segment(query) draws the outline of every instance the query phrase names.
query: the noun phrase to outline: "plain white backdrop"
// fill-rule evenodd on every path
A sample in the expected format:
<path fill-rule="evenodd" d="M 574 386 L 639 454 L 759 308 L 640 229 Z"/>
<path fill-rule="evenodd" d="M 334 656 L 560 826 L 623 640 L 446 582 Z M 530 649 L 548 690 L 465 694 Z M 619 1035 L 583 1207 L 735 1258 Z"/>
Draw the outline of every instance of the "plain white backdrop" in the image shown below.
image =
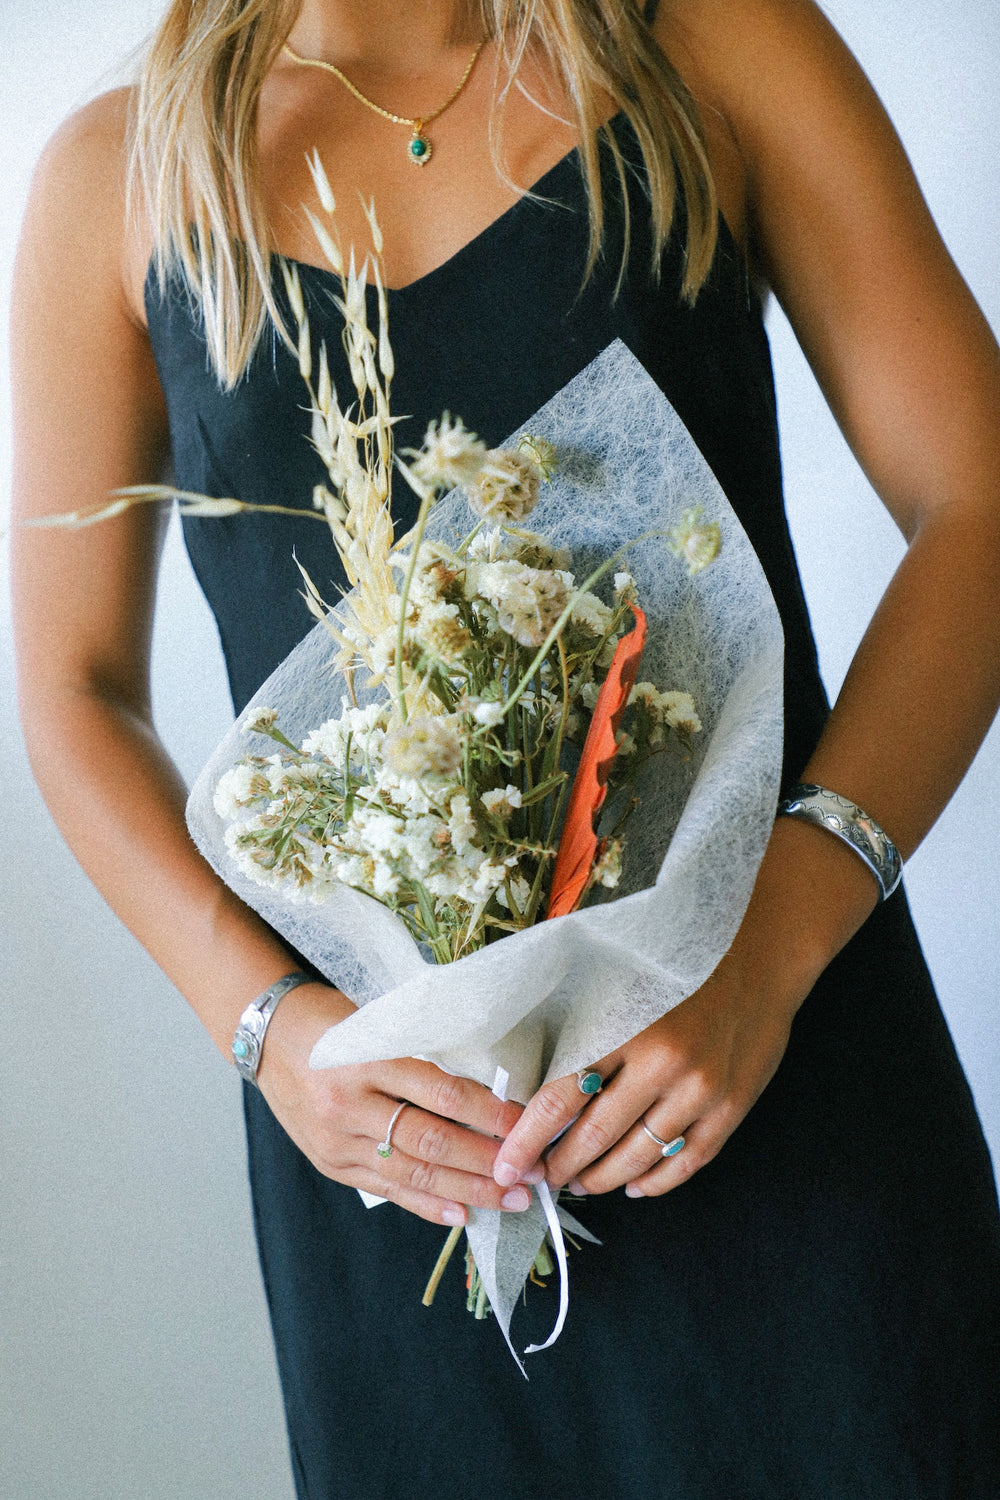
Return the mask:
<path fill-rule="evenodd" d="M 7 831 L 0 860 L 2 1027 L 0 1038 L 0 1141 L 5 1169 L 0 1234 L 0 1452 L 0 1496 L 7 1500 L 291 1500 L 279 1395 L 252 1240 L 237 1085 L 182 1001 L 91 889 L 61 842 L 31 782 L 15 719 L 9 617 L 0 627 L 0 730 Z M 994 327 L 1000 328 L 998 161 L 1000 157 L 1000 14 L 994 0 L 945 7 L 936 0 L 831 0 L 826 9 L 863 61 L 900 128 L 941 229 Z M 995 1154 L 1000 1148 L 1000 852 L 998 804 L 1000 737 L 996 727 L 950 809 L 908 867 L 908 885 L 922 939 Z M 901 542 L 840 439 L 780 314 L 771 313 L 789 506 L 828 687 L 835 693 L 878 596 L 901 552 Z M 156 0 L 1 0 L 0 87 L 6 124 L 0 143 L 0 303 L 6 306 L 16 234 L 33 163 L 57 121 L 91 95 L 129 76 L 128 50 L 139 44 L 161 9 Z M 164 561 L 154 665 L 157 723 L 185 775 L 192 777 L 231 717 L 215 630 L 173 533 Z M 0 483 L 9 490 L 8 375 L 5 344 L 0 370 Z M 927 1100 L 928 1149 L 933 1149 L 934 1100 Z M 938 684 L 928 683 L 928 712 L 935 712 Z"/>

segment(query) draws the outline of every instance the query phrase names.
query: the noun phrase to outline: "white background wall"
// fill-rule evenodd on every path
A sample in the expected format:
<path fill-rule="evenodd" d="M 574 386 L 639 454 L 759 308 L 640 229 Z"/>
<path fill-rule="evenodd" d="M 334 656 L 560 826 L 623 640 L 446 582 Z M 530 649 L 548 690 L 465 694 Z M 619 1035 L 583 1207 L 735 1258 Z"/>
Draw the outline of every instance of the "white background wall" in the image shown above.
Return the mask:
<path fill-rule="evenodd" d="M 0 627 L 0 742 L 7 808 L 0 878 L 3 945 L 0 955 L 0 1144 L 4 1166 L 0 1226 L 0 1496 L 7 1500 L 283 1500 L 291 1495 L 278 1394 L 252 1242 L 236 1084 L 181 1001 L 80 875 L 33 788 L 14 722 L 9 620 Z M 994 0 L 945 7 L 936 0 L 831 0 L 830 14 L 864 61 L 901 129 L 939 223 L 995 328 L 1000 326 L 998 155 L 1000 151 L 1000 14 Z M 999 734 L 996 728 L 950 810 L 909 866 L 908 883 L 925 946 L 996 1155 L 1000 1142 L 1000 1023 L 996 1003 L 1000 962 Z M 898 539 L 840 440 L 780 315 L 772 317 L 790 508 L 829 688 L 836 691 L 868 615 L 901 550 Z M 5 305 L 15 238 L 33 161 L 59 118 L 124 75 L 122 59 L 156 18 L 158 0 L 0 0 L 0 299 Z M 228 705 L 213 627 L 173 536 L 165 560 L 154 664 L 159 727 L 185 773 L 193 775 L 227 721 Z M 9 469 L 6 354 L 1 365 L 0 472 L 6 497 Z M 927 1100 L 928 1140 L 934 1137 L 934 1100 Z"/>

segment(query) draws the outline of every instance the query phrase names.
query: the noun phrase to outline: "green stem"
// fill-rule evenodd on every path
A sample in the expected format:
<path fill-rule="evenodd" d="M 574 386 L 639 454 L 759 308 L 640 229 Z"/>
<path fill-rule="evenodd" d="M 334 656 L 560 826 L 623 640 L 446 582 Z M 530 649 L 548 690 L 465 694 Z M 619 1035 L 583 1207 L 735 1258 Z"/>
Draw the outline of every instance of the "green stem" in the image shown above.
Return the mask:
<path fill-rule="evenodd" d="M 432 1305 L 439 1283 L 464 1230 L 464 1225 L 457 1225 L 450 1231 L 428 1282 L 422 1298 L 422 1305 L 428 1308 Z"/>
<path fill-rule="evenodd" d="M 430 510 L 436 498 L 436 490 L 426 490 L 422 497 L 416 525 L 411 533 L 413 539 L 409 564 L 400 597 L 400 609 L 397 633 L 396 652 L 396 673 L 397 701 L 403 723 L 408 722 L 403 677 L 403 660 L 407 603 L 418 560 L 419 552 Z"/>

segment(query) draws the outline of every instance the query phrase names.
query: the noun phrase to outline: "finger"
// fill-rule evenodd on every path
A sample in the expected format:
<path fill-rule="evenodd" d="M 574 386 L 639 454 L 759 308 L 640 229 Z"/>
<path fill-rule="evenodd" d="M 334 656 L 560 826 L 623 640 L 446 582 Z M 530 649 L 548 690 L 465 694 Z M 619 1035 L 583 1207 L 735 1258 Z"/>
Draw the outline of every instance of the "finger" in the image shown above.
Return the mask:
<path fill-rule="evenodd" d="M 395 1203 L 402 1208 L 432 1223 L 449 1225 L 453 1227 L 466 1224 L 468 1217 L 467 1209 L 460 1201 L 441 1199 L 432 1194 L 412 1190 L 398 1183 L 392 1182 L 371 1171 L 353 1167 L 339 1173 L 337 1180 L 354 1189 L 370 1193 Z"/>
<path fill-rule="evenodd" d="M 428 1163 L 445 1165 L 493 1181 L 493 1168 L 499 1145 L 497 1140 L 408 1103 L 393 1131 L 392 1142 L 409 1156 Z M 384 1100 L 383 1109 L 392 1102 Z"/>
<path fill-rule="evenodd" d="M 493 1174 L 498 1183 L 505 1186 L 524 1180 L 524 1175 L 537 1165 L 545 1148 L 580 1114 L 584 1107 L 591 1108 L 597 1096 L 586 1096 L 581 1092 L 576 1075 L 570 1075 L 542 1086 L 525 1107 L 523 1113 L 506 1138 L 497 1154 Z"/>
<path fill-rule="evenodd" d="M 650 1176 L 664 1161 L 671 1162 L 687 1150 L 694 1137 L 695 1123 L 691 1119 L 691 1111 L 680 1111 L 664 1118 L 661 1102 L 660 1117 L 651 1127 L 659 1138 L 659 1142 L 646 1133 L 643 1117 L 636 1121 L 606 1154 L 567 1179 L 589 1193 L 603 1193 Z"/>
<path fill-rule="evenodd" d="M 545 1155 L 546 1180 L 553 1187 L 561 1187 L 579 1177 L 581 1173 L 606 1156 L 624 1137 L 628 1136 L 639 1117 L 657 1101 L 657 1091 L 652 1084 L 637 1087 L 629 1071 L 624 1069 L 611 1079 L 599 1095 L 593 1098 L 566 1131 Z M 648 1156 L 643 1163 L 648 1166 Z"/>
<path fill-rule="evenodd" d="M 731 1120 L 727 1112 L 715 1111 L 693 1124 L 685 1133 L 684 1149 L 670 1159 L 662 1159 L 649 1170 L 627 1184 L 625 1193 L 632 1198 L 659 1196 L 670 1191 L 689 1179 L 712 1160 L 732 1133 L 736 1122 Z"/>
<path fill-rule="evenodd" d="M 426 1162 L 394 1149 L 390 1159 L 380 1161 L 378 1171 L 385 1179 L 412 1191 L 462 1203 L 467 1206 L 521 1213 L 530 1206 L 531 1189 L 520 1183 L 508 1188 L 499 1186 L 492 1177 L 485 1177 Z"/>
<path fill-rule="evenodd" d="M 414 1059 L 403 1059 L 397 1065 L 399 1087 L 392 1091 L 432 1113 L 468 1126 L 488 1136 L 503 1138 L 508 1135 L 522 1114 L 523 1106 L 512 1101 L 501 1101 L 486 1088 L 475 1081 L 446 1073 L 433 1064 Z M 383 1071 L 380 1077 L 380 1088 L 389 1089 L 389 1081 Z"/>

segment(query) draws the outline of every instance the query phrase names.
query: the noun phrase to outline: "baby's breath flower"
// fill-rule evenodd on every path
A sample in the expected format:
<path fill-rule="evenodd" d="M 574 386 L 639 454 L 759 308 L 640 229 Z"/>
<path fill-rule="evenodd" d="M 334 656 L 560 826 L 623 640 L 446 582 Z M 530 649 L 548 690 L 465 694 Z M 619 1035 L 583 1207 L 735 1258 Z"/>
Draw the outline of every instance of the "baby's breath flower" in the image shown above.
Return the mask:
<path fill-rule="evenodd" d="M 475 822 L 472 816 L 469 802 L 464 793 L 457 793 L 452 797 L 449 810 L 448 825 L 452 846 L 457 854 L 463 854 L 474 842 L 477 831 Z"/>
<path fill-rule="evenodd" d="M 521 875 L 514 875 L 509 882 L 511 896 L 519 912 L 523 912 L 531 895 L 531 886 Z M 494 893 L 498 904 L 506 910 L 511 910 L 504 885 L 500 885 Z"/>
<path fill-rule="evenodd" d="M 277 723 L 278 713 L 276 709 L 269 707 L 260 707 L 251 711 L 244 720 L 242 727 L 243 733 L 266 733 Z"/>
<path fill-rule="evenodd" d="M 686 564 L 689 576 L 694 576 L 714 561 L 721 547 L 721 532 L 718 522 L 702 522 L 702 507 L 697 505 L 684 511 L 679 523 L 668 531 L 667 542 L 670 551 L 680 560 Z"/>
<path fill-rule="evenodd" d="M 389 768 L 398 774 L 418 777 L 447 777 L 453 775 L 461 765 L 462 751 L 460 739 L 453 725 L 440 718 L 423 716 L 399 727 L 387 735 L 384 746 L 384 759 Z"/>
<path fill-rule="evenodd" d="M 541 475 L 538 463 L 526 452 L 494 449 L 489 451 L 486 463 L 474 484 L 466 486 L 465 490 L 469 505 L 475 513 L 485 518 L 509 524 L 517 524 L 527 516 L 537 503 Z"/>
<path fill-rule="evenodd" d="M 702 724 L 698 716 L 692 696 L 684 691 L 663 692 L 660 696 L 665 722 L 671 727 L 684 733 L 699 733 L 702 729 Z"/>
<path fill-rule="evenodd" d="M 504 713 L 503 705 L 499 702 L 490 700 L 468 700 L 463 706 L 463 711 L 470 713 L 477 724 L 486 727 L 494 727 L 503 721 Z"/>
<path fill-rule="evenodd" d="M 482 804 L 491 815 L 504 821 L 509 818 L 513 810 L 522 806 L 522 792 L 516 787 L 509 784 L 503 789 L 494 789 L 484 792 L 480 799 Z"/>
<path fill-rule="evenodd" d="M 539 647 L 567 604 L 568 596 L 566 584 L 557 574 L 508 562 L 482 565 L 478 570 L 477 592 L 497 608 L 500 627 L 526 648 Z"/>
<path fill-rule="evenodd" d="M 499 862 L 493 862 L 486 858 L 476 871 L 471 890 L 472 899 L 476 901 L 486 900 L 496 892 L 506 877 L 508 869 L 516 865 L 517 855 L 511 855 Z"/>
<path fill-rule="evenodd" d="M 374 757 L 378 755 L 388 720 L 388 705 L 373 703 L 363 708 L 353 708 L 346 697 L 342 700 L 342 712 L 338 719 L 330 719 L 306 736 L 302 743 L 303 753 L 322 757 L 335 765 L 341 765 L 346 757 L 349 738 L 351 743 L 351 762 L 362 760 L 366 753 Z"/>
<path fill-rule="evenodd" d="M 253 788 L 255 777 L 255 768 L 242 763 L 233 767 L 221 777 L 216 787 L 213 800 L 214 809 L 220 818 L 227 819 L 235 817 L 239 809 L 250 804 L 257 794 Z"/>
<path fill-rule="evenodd" d="M 614 614 L 597 596 L 589 592 L 583 592 L 574 604 L 571 620 L 573 625 L 597 637 L 603 636 L 609 630 Z"/>
<path fill-rule="evenodd" d="M 446 413 L 439 422 L 433 420 L 427 429 L 422 450 L 415 454 L 412 472 L 417 479 L 433 488 L 449 489 L 474 483 L 487 459 L 487 451 L 484 443 L 466 429 L 460 419 L 454 420 Z"/>
<path fill-rule="evenodd" d="M 614 574 L 614 594 L 617 599 L 623 602 L 634 601 L 637 597 L 637 589 L 632 575 L 627 570 Z"/>
<path fill-rule="evenodd" d="M 606 844 L 593 868 L 592 880 L 606 888 L 613 889 L 619 884 L 622 871 L 622 842 L 618 839 L 609 839 Z"/>

